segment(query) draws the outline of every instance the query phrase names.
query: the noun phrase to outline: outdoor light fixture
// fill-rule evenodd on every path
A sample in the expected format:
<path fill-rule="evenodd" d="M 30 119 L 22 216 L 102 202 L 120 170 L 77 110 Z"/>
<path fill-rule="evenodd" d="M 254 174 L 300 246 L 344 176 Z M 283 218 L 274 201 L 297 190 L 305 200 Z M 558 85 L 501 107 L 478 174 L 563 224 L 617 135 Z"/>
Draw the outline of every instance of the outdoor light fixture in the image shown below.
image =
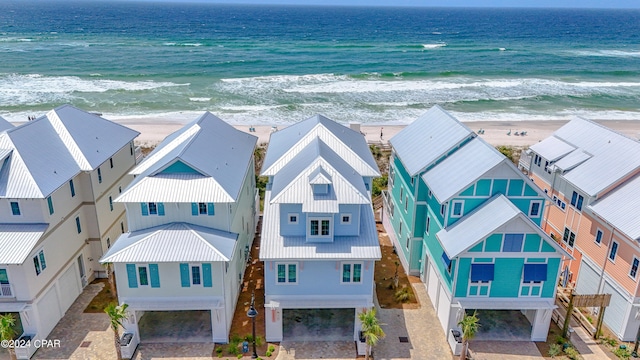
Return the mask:
<path fill-rule="evenodd" d="M 258 313 L 254 306 L 254 292 L 252 292 L 252 294 L 250 308 L 247 313 L 247 316 L 252 319 L 252 341 L 253 353 L 251 357 L 253 359 L 257 359 L 258 357 L 256 350 L 256 328 L 255 323 Z"/>

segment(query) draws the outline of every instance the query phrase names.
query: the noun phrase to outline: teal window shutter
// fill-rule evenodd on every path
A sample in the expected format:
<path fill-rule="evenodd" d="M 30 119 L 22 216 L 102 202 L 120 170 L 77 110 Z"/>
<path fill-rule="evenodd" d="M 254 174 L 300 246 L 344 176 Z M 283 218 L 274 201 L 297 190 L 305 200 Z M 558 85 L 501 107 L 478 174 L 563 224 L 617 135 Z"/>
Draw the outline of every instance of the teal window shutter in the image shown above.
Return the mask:
<path fill-rule="evenodd" d="M 50 215 L 52 215 L 54 213 L 54 209 L 51 196 L 49 196 L 48 198 L 47 196 L 47 201 Z"/>
<path fill-rule="evenodd" d="M 160 286 L 159 273 L 157 264 L 150 264 L 148 265 L 150 274 L 151 286 L 153 288 L 159 288 Z"/>
<path fill-rule="evenodd" d="M 149 215 L 148 208 L 148 204 L 146 203 L 141 203 L 141 208 L 142 214 L 143 216 L 147 216 Z"/>
<path fill-rule="evenodd" d="M 128 282 L 129 288 L 136 288 L 138 287 L 137 278 L 136 268 L 135 264 L 126 264 L 127 273 L 128 277 Z"/>
<path fill-rule="evenodd" d="M 158 202 L 160 203 L 157 203 L 158 211 L 158 215 L 161 216 L 165 216 L 164 204 L 162 202 Z"/>
<path fill-rule="evenodd" d="M 214 204 L 215 203 L 207 203 L 207 211 L 209 216 L 211 216 L 215 215 Z"/>
<path fill-rule="evenodd" d="M 197 216 L 199 215 L 198 208 L 198 204 L 196 203 L 191 203 L 192 213 L 193 216 Z"/>
<path fill-rule="evenodd" d="M 180 271 L 181 283 L 182 287 L 190 287 L 190 282 L 189 265 L 186 263 L 181 263 L 180 266 Z"/>
<path fill-rule="evenodd" d="M 212 273 L 211 264 L 209 263 L 204 263 L 202 264 L 203 278 L 203 286 L 206 287 L 212 287 Z"/>

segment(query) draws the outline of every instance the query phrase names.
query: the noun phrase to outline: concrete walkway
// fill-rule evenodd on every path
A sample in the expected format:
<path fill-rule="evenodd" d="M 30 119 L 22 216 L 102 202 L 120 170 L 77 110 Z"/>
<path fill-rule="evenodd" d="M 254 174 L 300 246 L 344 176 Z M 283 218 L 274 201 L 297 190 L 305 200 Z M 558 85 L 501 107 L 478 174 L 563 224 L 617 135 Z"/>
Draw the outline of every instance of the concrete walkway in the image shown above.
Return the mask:
<path fill-rule="evenodd" d="M 606 354 L 592 337 L 587 333 L 585 329 L 580 326 L 573 326 L 574 332 L 572 336 L 571 341 L 581 355 L 584 360 L 595 360 L 608 359 L 608 356 Z"/>
<path fill-rule="evenodd" d="M 356 351 L 355 346 L 355 342 L 351 341 L 330 341 L 326 342 L 314 341 L 307 342 L 287 341 L 283 341 L 280 345 L 279 353 L 276 360 L 289 360 L 312 359 L 350 360 L 355 359 Z"/>
<path fill-rule="evenodd" d="M 543 359 L 543 358 L 534 342 L 527 341 L 471 341 L 469 346 L 471 355 L 473 360 L 536 360 Z"/>

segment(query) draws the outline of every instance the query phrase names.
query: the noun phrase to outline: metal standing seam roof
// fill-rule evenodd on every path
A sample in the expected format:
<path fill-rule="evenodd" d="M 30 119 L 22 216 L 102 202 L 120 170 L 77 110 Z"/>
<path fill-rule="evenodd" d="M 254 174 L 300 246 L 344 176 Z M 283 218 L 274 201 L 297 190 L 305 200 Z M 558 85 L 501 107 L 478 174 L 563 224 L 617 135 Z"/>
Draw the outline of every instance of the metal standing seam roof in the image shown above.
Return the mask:
<path fill-rule="evenodd" d="M 184 200 L 188 202 L 203 201 L 207 198 L 222 202 L 234 202 L 238 197 L 253 156 L 257 137 L 238 130 L 212 114 L 207 112 L 164 140 L 142 163 L 130 173 L 138 176 L 116 201 L 120 202 L 146 200 L 153 200 L 141 198 L 146 194 L 163 198 Z M 162 171 L 177 161 L 180 161 L 193 169 L 196 174 L 202 175 L 202 178 L 165 173 Z M 163 194 L 170 188 L 173 194 Z M 196 181 L 202 186 L 194 187 Z M 158 186 L 168 186 L 159 189 Z"/>
<path fill-rule="evenodd" d="M 475 138 L 463 146 L 451 155 L 422 175 L 422 178 L 436 197 L 439 203 L 444 203 L 464 190 L 484 174 L 498 165 L 508 160 L 494 148 L 479 138 Z"/>
<path fill-rule="evenodd" d="M 334 241 L 330 243 L 324 243 L 306 242 L 306 236 L 280 236 L 280 204 L 270 204 L 271 191 L 267 190 L 265 197 L 263 219 L 264 217 L 259 259 L 266 260 L 290 259 L 295 260 L 358 260 L 378 260 L 382 257 L 372 209 L 370 205 L 361 205 L 360 236 L 334 236 Z"/>
<path fill-rule="evenodd" d="M 559 160 L 554 164 L 557 168 L 564 172 L 568 171 L 579 165 L 585 161 L 592 157 L 592 156 L 581 149 L 578 149 L 573 151 Z"/>
<path fill-rule="evenodd" d="M 467 250 L 491 234 L 504 225 L 518 219 L 525 226 L 529 227 L 532 231 L 537 233 L 542 237 L 559 252 L 566 257 L 572 257 L 564 250 L 516 207 L 510 200 L 503 195 L 499 194 L 486 201 L 487 202 L 459 220 L 452 226 L 448 228 L 440 230 L 436 235 L 445 252 L 449 258 L 454 258 Z"/>
<path fill-rule="evenodd" d="M 48 224 L 0 224 L 0 264 L 15 265 L 19 265 L 24 263 L 31 252 L 48 227 Z"/>
<path fill-rule="evenodd" d="M 101 263 L 146 262 L 206 262 L 229 261 L 232 257 L 237 240 L 238 234 L 186 223 L 177 222 L 162 225 L 121 235 L 114 244 L 100 260 Z"/>
<path fill-rule="evenodd" d="M 0 131 L 2 131 L 10 129 L 14 127 L 15 126 L 1 116 L 0 117 Z"/>
<path fill-rule="evenodd" d="M 535 144 L 529 148 L 545 159 L 549 161 L 555 161 L 560 158 L 568 154 L 577 148 L 573 146 L 560 139 L 553 136 L 550 136 Z"/>
<path fill-rule="evenodd" d="M 263 163 L 261 176 L 273 176 L 311 142 L 318 138 L 328 145 L 362 176 L 380 176 L 380 172 L 363 135 L 321 115 L 318 115 L 271 134 L 270 140 L 266 155 Z"/>
<path fill-rule="evenodd" d="M 410 176 L 414 176 L 427 167 L 435 162 L 465 140 L 471 137 L 475 137 L 475 133 L 444 110 L 440 106 L 436 105 L 389 140 L 391 145 Z"/>
<path fill-rule="evenodd" d="M 617 188 L 592 204 L 589 207 L 594 213 L 619 230 L 633 240 L 640 241 L 640 214 L 638 209 L 640 209 L 640 175 L 636 175 L 635 177 L 627 181 Z"/>

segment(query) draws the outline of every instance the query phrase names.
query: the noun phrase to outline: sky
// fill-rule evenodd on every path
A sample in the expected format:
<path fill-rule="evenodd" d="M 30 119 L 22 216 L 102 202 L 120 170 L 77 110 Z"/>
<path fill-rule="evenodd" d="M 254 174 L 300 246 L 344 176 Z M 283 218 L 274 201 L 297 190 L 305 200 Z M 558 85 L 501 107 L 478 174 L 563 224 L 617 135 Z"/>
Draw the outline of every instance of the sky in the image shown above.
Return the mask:
<path fill-rule="evenodd" d="M 226 3 L 237 4 L 284 4 L 307 5 L 335 5 L 358 6 L 405 6 L 468 7 L 512 7 L 565 8 L 640 8 L 640 0 L 187 0 L 191 2 Z M 146 0 L 149 1 L 165 1 L 180 2 L 180 0 Z"/>

